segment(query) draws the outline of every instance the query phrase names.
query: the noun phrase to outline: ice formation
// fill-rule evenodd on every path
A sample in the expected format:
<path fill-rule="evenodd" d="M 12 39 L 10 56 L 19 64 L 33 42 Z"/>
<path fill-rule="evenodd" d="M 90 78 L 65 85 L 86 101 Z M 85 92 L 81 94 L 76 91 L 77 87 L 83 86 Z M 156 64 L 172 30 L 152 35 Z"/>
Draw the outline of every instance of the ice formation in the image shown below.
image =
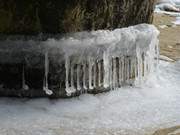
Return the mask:
<path fill-rule="evenodd" d="M 169 15 L 174 16 L 178 16 L 176 17 L 180 16 L 180 0 L 159 0 L 156 2 L 155 11 L 156 13 L 160 13 Z"/>
<path fill-rule="evenodd" d="M 68 96 L 78 93 L 90 92 L 94 93 L 117 89 L 125 85 L 136 85 L 138 86 L 142 84 L 149 74 L 153 72 L 156 64 L 157 66 L 159 52 L 158 47 L 158 30 L 153 25 L 143 24 L 138 25 L 125 28 L 112 30 L 102 30 L 87 32 L 81 32 L 72 34 L 68 34 L 58 38 L 50 38 L 44 41 L 34 40 L 10 40 L 0 41 L 1 46 L 0 51 L 0 63 L 11 63 L 24 65 L 22 73 L 22 88 L 25 89 L 33 88 L 32 82 L 29 78 L 29 73 L 24 73 L 30 69 L 35 69 L 44 70 L 43 84 L 40 84 L 47 95 L 52 95 L 56 91 L 64 93 L 64 90 Z"/>
<path fill-rule="evenodd" d="M 43 89 L 46 93 L 48 95 L 52 95 L 53 94 L 52 89 L 51 91 L 48 87 L 48 77 L 49 69 L 49 65 L 48 52 L 46 52 L 45 55 L 45 69 L 44 67 L 45 71 L 44 79 L 43 88 Z"/>
<path fill-rule="evenodd" d="M 26 84 L 25 75 L 25 71 L 24 66 L 23 64 L 22 75 L 22 89 L 27 90 L 29 90 L 29 86 Z"/>
<path fill-rule="evenodd" d="M 127 27 L 129 28 L 116 29 L 112 31 L 107 30 L 103 30 L 88 32 L 82 32 L 69 35 L 66 37 L 59 40 L 50 39 L 44 43 L 51 48 L 59 48 L 65 56 L 66 82 L 66 88 L 65 88 L 68 96 L 78 91 L 83 91 L 88 89 L 90 91 L 97 90 L 102 88 L 106 89 L 116 89 L 124 85 L 141 85 L 147 77 L 149 73 L 153 72 L 154 68 L 157 63 L 157 58 L 159 54 L 158 45 L 158 37 L 159 31 L 152 25 L 142 24 L 137 26 Z M 48 77 L 47 71 L 45 71 L 45 84 L 44 88 L 48 89 L 47 79 Z M 47 64 L 46 66 L 45 70 L 48 70 Z"/>

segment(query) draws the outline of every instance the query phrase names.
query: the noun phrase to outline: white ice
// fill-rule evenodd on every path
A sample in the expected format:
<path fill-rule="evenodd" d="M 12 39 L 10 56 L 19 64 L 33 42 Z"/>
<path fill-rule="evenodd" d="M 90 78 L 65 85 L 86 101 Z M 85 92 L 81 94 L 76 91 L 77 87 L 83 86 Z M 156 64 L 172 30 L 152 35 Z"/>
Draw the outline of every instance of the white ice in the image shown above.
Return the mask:
<path fill-rule="evenodd" d="M 172 16 L 178 16 L 176 17 L 180 16 L 180 0 L 157 0 L 155 10 L 156 13 L 166 14 Z"/>
<path fill-rule="evenodd" d="M 48 59 L 49 56 L 47 51 L 45 54 L 44 66 L 45 72 L 43 85 L 43 89 L 47 95 L 52 95 L 53 94 L 52 89 L 51 91 L 48 87 L 48 81 L 49 67 L 49 57 Z"/>
<path fill-rule="evenodd" d="M 29 86 L 26 84 L 25 75 L 25 70 L 23 65 L 22 74 L 22 89 L 25 90 L 29 90 Z"/>
<path fill-rule="evenodd" d="M 76 92 L 88 87 L 89 90 L 95 90 L 99 85 L 97 79 L 98 75 L 96 71 L 98 71 L 98 61 L 103 61 L 103 82 L 102 87 L 107 88 L 115 89 L 117 88 L 125 83 L 130 84 L 130 78 L 132 84 L 133 80 L 130 76 L 136 71 L 130 71 L 130 68 L 133 70 L 136 68 L 137 70 L 137 75 L 135 74 L 134 81 L 136 81 L 139 86 L 144 80 L 143 80 L 146 76 L 143 77 L 143 71 L 147 71 L 147 75 L 153 71 L 155 63 L 155 58 L 158 53 L 158 38 L 159 32 L 153 25 L 143 24 L 133 26 L 126 28 L 111 30 L 102 30 L 87 32 L 81 32 L 72 34 L 58 40 L 56 39 L 50 39 L 43 43 L 56 52 L 59 48 L 59 53 L 65 55 L 66 83 L 66 92 L 69 96 Z M 84 75 L 88 75 L 87 83 L 83 77 L 80 78 L 80 67 L 87 65 Z M 117 66 L 121 68 L 122 78 L 118 78 L 117 74 L 119 73 L 117 67 Z M 122 67 L 119 66 L 117 60 L 122 59 L 121 65 Z M 118 79 L 122 81 L 118 85 Z M 80 82 L 84 82 L 84 84 L 80 86 Z M 134 61 L 131 65 L 130 66 L 129 62 Z M 143 67 L 149 68 L 147 70 L 143 69 Z M 134 64 L 135 68 L 131 68 L 133 65 Z M 49 77 L 46 74 L 45 77 Z M 69 85 L 71 81 L 71 86 Z M 144 55 L 144 61 L 143 57 Z"/>
<path fill-rule="evenodd" d="M 180 62 L 171 63 L 162 61 L 160 61 L 159 69 L 160 70 L 150 76 L 147 82 L 141 87 L 126 87 L 116 90 L 96 95 L 90 95 L 86 94 L 76 98 L 68 99 L 51 100 L 45 99 L 34 99 L 30 100 L 26 99 L 18 99 L 0 98 L 0 135 L 73 135 L 110 135 L 115 134 L 128 135 L 139 135 L 150 134 L 157 129 L 167 127 L 171 127 L 176 125 L 180 125 Z"/>
<path fill-rule="evenodd" d="M 44 64 L 44 82 L 42 86 L 44 92 L 48 95 L 53 95 L 53 89 L 49 83 L 50 76 L 53 64 L 57 64 L 61 65 L 65 63 L 64 80 L 58 80 L 60 85 L 62 81 L 66 81 L 65 86 L 66 94 L 69 96 L 76 92 L 80 92 L 88 90 L 94 90 L 101 85 L 99 89 L 115 89 L 120 87 L 125 84 L 131 84 L 135 81 L 140 85 L 148 75 L 150 73 L 153 71 L 155 62 L 154 58 L 158 55 L 158 39 L 159 31 L 153 25 L 143 24 L 133 26 L 126 28 L 111 30 L 102 30 L 69 34 L 56 38 L 51 38 L 45 41 L 29 40 L 13 40 L 9 39 L 6 41 L 1 41 L 2 46 L 0 52 L 8 52 L 8 53 L 12 52 L 17 54 L 21 52 L 25 53 L 30 52 L 34 54 L 41 54 L 45 56 L 43 60 Z M 2 63 L 5 62 L 11 63 L 16 62 L 20 62 L 25 58 L 12 58 L 12 56 L 8 56 L 8 59 L 1 59 Z M 26 83 L 30 81 L 26 77 L 26 71 L 21 71 L 23 72 L 22 79 L 22 89 L 29 89 Z M 25 69 L 28 64 L 34 63 L 34 59 L 30 60 L 25 62 Z M 99 60 L 101 63 L 101 72 L 98 71 L 98 64 Z M 147 71 L 145 75 L 147 75 L 142 77 L 143 71 Z M 102 76 L 101 80 L 98 80 L 98 76 Z M 130 67 L 129 62 L 133 62 Z M 117 66 L 121 68 L 113 68 Z M 119 62 L 120 63 L 122 67 L 119 66 Z M 112 61 L 116 59 L 116 61 Z M 144 66 L 142 65 L 147 64 Z"/>

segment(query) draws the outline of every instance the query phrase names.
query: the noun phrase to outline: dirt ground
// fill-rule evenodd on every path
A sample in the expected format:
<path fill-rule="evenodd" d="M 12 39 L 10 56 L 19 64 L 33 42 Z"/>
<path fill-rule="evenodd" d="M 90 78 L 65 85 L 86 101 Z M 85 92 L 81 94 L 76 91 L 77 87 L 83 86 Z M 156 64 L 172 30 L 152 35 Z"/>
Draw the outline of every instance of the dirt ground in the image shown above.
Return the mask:
<path fill-rule="evenodd" d="M 155 132 L 153 135 L 180 135 L 180 126 L 177 126 L 168 128 L 164 129 L 161 129 Z"/>
<path fill-rule="evenodd" d="M 153 24 L 159 29 L 160 33 L 160 51 L 161 55 L 164 55 L 174 60 L 176 60 L 180 59 L 180 25 L 177 25 L 177 26 L 172 23 L 172 21 L 175 21 L 175 17 L 167 16 L 169 15 L 159 14 L 155 14 L 154 19 L 154 20 Z"/>
<path fill-rule="evenodd" d="M 175 21 L 175 17 L 167 16 L 169 15 L 159 14 L 155 14 L 154 19 L 154 20 L 153 24 L 159 29 L 160 33 L 160 38 L 159 36 L 160 42 L 160 51 L 161 55 L 167 56 L 168 57 L 174 60 L 176 60 L 180 59 L 180 24 L 179 26 L 175 26 L 172 22 L 173 21 Z M 160 130 L 155 131 L 153 135 L 180 135 L 180 126 L 174 126 L 176 127 L 171 127 L 163 129 L 158 129 Z"/>

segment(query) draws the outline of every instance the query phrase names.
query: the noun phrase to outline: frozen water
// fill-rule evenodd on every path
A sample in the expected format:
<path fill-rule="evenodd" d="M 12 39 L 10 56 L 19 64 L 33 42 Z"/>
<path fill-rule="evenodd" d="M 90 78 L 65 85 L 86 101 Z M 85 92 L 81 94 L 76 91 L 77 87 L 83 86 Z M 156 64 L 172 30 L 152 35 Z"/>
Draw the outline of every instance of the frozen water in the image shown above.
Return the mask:
<path fill-rule="evenodd" d="M 180 62 L 172 63 L 160 61 L 159 70 L 156 74 L 155 69 L 158 62 L 158 41 L 157 37 L 159 33 L 155 27 L 151 25 L 143 25 L 109 31 L 100 31 L 77 33 L 61 40 L 50 39 L 42 44 L 47 44 L 50 48 L 60 48 L 62 54 L 65 54 L 66 91 L 68 95 L 82 88 L 91 90 L 100 85 L 106 88 L 111 87 L 114 91 L 97 95 L 82 95 L 76 98 L 68 99 L 51 100 L 45 99 L 35 99 L 31 100 L 25 99 L 16 99 L 0 98 L 0 135 L 41 135 L 69 135 L 76 134 L 81 135 L 88 134 L 86 135 L 113 134 L 133 134 L 142 135 L 158 128 L 180 124 Z M 44 57 L 45 61 L 44 83 L 43 86 L 45 92 L 50 95 L 54 93 L 48 88 L 49 58 L 49 54 L 47 50 Z M 135 87 L 123 86 L 126 84 L 132 84 L 134 81 Z M 23 85 L 25 85 L 26 79 L 23 71 Z M 80 77 L 79 72 L 83 72 Z M 88 83 L 86 79 L 88 77 Z M 122 85 L 123 87 L 119 89 Z"/>
<path fill-rule="evenodd" d="M 46 52 L 45 55 L 45 69 L 44 67 L 45 71 L 44 79 L 43 88 L 43 89 L 46 93 L 48 95 L 52 95 L 53 94 L 52 89 L 51 91 L 48 87 L 48 79 L 49 67 L 49 63 L 48 52 Z"/>
<path fill-rule="evenodd" d="M 82 32 L 65 35 L 60 38 L 51 38 L 45 41 L 29 40 L 11 40 L 11 39 L 0 41 L 1 46 L 0 49 L 0 63 L 22 63 L 26 66 L 24 67 L 33 68 L 35 64 L 39 66 L 36 68 L 44 69 L 44 77 L 42 87 L 47 95 L 52 95 L 54 91 L 58 91 L 58 89 L 55 85 L 66 91 L 66 95 L 70 96 L 75 93 L 79 93 L 89 91 L 93 92 L 117 89 L 126 85 L 134 85 L 139 86 L 144 83 L 148 75 L 154 71 L 157 58 L 159 54 L 158 45 L 158 39 L 159 31 L 153 25 L 143 24 L 133 26 L 126 28 L 111 30 L 102 30 L 87 32 Z M 28 89 L 27 83 L 31 87 L 30 81 L 25 75 L 27 74 L 23 67 L 22 76 L 22 85 L 23 89 Z M 52 74 L 56 74 L 62 78 L 61 80 L 57 80 L 56 84 L 52 84 Z M 66 70 L 60 75 L 56 68 L 58 66 L 62 68 L 58 70 Z"/>
<path fill-rule="evenodd" d="M 102 86 L 106 88 L 116 89 L 126 84 L 131 85 L 141 85 L 144 81 L 148 74 L 154 72 L 154 67 L 156 63 L 154 59 L 159 56 L 158 43 L 158 39 L 159 31 L 152 25 L 143 24 L 139 25 L 126 28 L 118 29 L 111 31 L 107 30 L 103 30 L 88 32 L 81 32 L 69 35 L 59 40 L 51 39 L 43 43 L 52 48 L 60 49 L 62 54 L 65 54 L 66 82 L 66 89 L 67 95 L 71 95 L 71 94 L 84 89 L 97 90 L 97 87 Z M 81 77 L 80 71 L 84 69 L 83 76 L 85 77 Z M 45 75 L 46 80 L 47 79 L 48 75 Z M 104 80 L 101 83 L 101 77 Z M 89 77 L 86 80 L 86 75 Z M 80 83 L 83 82 L 83 85 Z"/>
<path fill-rule="evenodd" d="M 156 13 L 160 13 L 169 15 L 174 16 L 180 16 L 180 0 L 158 0 L 157 3 L 155 10 Z"/>
<path fill-rule="evenodd" d="M 151 134 L 154 130 L 171 126 L 180 125 L 180 62 L 171 63 L 162 61 L 160 61 L 158 72 L 152 74 L 147 81 L 141 88 L 137 87 L 124 87 L 119 90 L 117 90 L 106 93 L 95 95 L 90 95 L 86 94 L 76 98 L 68 99 L 51 100 L 45 99 L 34 99 L 30 100 L 26 99 L 16 99 L 0 98 L 0 135 L 41 135 L 70 135 L 74 134 L 83 135 L 85 134 L 90 135 L 100 135 L 98 134 L 107 135 L 115 134 L 128 135 L 138 135 Z"/>
<path fill-rule="evenodd" d="M 25 71 L 24 66 L 23 64 L 22 77 L 22 89 L 27 90 L 29 90 L 29 86 L 26 84 L 25 75 Z"/>

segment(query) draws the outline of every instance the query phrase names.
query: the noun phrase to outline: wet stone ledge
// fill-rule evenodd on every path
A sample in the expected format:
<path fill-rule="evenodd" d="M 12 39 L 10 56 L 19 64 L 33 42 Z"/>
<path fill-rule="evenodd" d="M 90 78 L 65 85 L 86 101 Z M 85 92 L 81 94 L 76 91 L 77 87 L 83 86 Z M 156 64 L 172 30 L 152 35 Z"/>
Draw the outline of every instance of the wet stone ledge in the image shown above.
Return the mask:
<path fill-rule="evenodd" d="M 88 32 L 81 32 L 72 34 L 58 39 L 50 38 L 44 41 L 30 39 L 26 40 L 0 40 L 0 96 L 31 97 L 50 97 L 54 98 L 65 97 L 70 97 L 79 95 L 83 93 L 94 93 L 94 94 L 111 90 L 117 89 L 125 85 L 141 85 L 147 78 L 149 74 L 153 72 L 157 61 L 156 61 L 158 54 L 158 30 L 152 25 L 143 24 L 135 26 L 121 29 L 117 29 L 113 31 L 103 30 Z"/>

